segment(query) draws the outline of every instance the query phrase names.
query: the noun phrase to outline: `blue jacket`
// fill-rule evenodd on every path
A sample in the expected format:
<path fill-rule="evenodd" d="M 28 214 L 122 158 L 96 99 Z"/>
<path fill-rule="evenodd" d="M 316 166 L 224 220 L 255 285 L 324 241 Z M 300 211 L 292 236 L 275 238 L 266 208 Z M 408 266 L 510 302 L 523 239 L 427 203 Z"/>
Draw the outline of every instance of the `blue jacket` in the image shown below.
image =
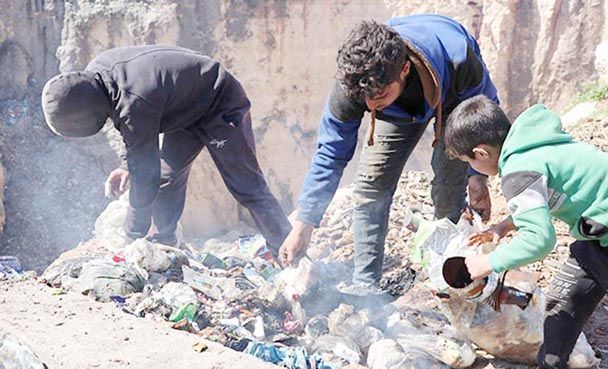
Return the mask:
<path fill-rule="evenodd" d="M 439 105 L 425 90 L 424 108 L 419 115 L 412 116 L 394 103 L 376 114 L 378 119 L 399 124 L 424 124 L 436 115 L 438 106 L 442 106 L 444 117 L 460 102 L 475 95 L 483 94 L 498 102 L 495 88 L 480 54 L 479 46 L 474 38 L 459 23 L 445 16 L 424 14 L 389 19 L 387 24 L 400 34 L 411 54 L 424 64 L 435 85 L 436 94 L 435 100 L 442 100 Z M 368 109 L 364 106 L 346 97 L 339 86 L 335 86 L 323 112 L 318 133 L 317 148 L 312 161 L 311 167 L 305 179 L 298 202 L 298 214 L 297 219 L 317 226 L 336 191 L 344 169 L 353 156 L 357 142 L 357 134 L 363 115 Z"/>

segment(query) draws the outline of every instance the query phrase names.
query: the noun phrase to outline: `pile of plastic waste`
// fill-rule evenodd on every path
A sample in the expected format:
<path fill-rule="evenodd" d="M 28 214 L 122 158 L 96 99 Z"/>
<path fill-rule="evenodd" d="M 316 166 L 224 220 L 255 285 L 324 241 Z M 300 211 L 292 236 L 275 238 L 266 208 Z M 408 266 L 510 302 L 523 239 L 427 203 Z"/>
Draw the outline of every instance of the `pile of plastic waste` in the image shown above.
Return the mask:
<path fill-rule="evenodd" d="M 468 247 L 467 240 L 472 233 L 483 230 L 483 226 L 477 218 L 472 224 L 462 220 L 457 226 L 445 219 L 434 222 L 417 221 L 419 227 L 415 244 L 417 260 L 428 267 L 429 281 L 432 288 L 441 301 L 443 309 L 451 324 L 467 339 L 490 354 L 517 362 L 533 365 L 536 361 L 536 356 L 543 339 L 543 324 L 546 301 L 544 293 L 536 284 L 538 276 L 531 273 L 516 271 L 509 271 L 499 274 L 493 273 L 482 281 L 472 281 L 464 263 L 464 256 L 474 253 L 488 252 L 495 248 L 496 244 L 486 244 L 478 248 Z M 595 366 L 599 361 L 582 332 L 569 359 L 569 368 L 587 368 Z"/>
<path fill-rule="evenodd" d="M 544 296 L 531 277 L 516 278 L 516 274 L 492 277 L 481 288 L 481 293 L 456 271 L 452 276 L 462 287 L 456 285 L 444 275 L 445 261 L 479 251 L 464 247 L 467 236 L 478 229 L 462 224 L 456 226 L 446 221 L 427 222 L 432 211 L 428 197 L 428 179 L 424 175 L 408 172 L 401 180 L 392 206 L 385 255 L 385 273 L 379 288 L 393 295 L 417 296 L 406 306 L 386 300 L 349 293 L 343 286 L 349 283 L 352 275 L 352 187 L 340 190 L 314 237 L 309 253 L 296 267 L 282 269 L 273 259 L 264 239 L 259 235 L 212 239 L 197 243 L 185 243 L 179 248 L 139 240 L 129 243 L 121 233 L 124 205 L 112 203 L 98 221 L 94 238 L 77 249 L 93 246 L 95 252 L 77 252 L 59 259 L 46 270 L 42 277 L 49 285 L 81 292 L 101 301 L 111 301 L 125 312 L 143 318 L 170 322 L 173 328 L 186 331 L 276 364 L 295 369 L 337 368 L 349 365 L 365 365 L 371 369 L 408 368 L 467 368 L 476 360 L 475 348 L 515 362 L 531 363 L 542 339 Z M 582 335 L 570 363 L 573 368 L 591 367 L 596 361 L 591 348 Z M 419 211 L 414 217 L 409 208 Z"/>

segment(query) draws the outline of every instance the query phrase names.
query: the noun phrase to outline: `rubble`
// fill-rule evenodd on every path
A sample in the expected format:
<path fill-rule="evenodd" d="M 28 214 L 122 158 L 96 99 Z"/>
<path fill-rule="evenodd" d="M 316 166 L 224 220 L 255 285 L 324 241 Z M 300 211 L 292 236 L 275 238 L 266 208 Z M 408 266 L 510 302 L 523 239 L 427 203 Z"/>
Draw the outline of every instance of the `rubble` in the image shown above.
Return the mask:
<path fill-rule="evenodd" d="M 455 227 L 444 221 L 430 222 L 432 211 L 427 191 L 428 179 L 424 173 L 405 172 L 401 180 L 392 206 L 380 292 L 397 297 L 414 293 L 422 297 L 405 306 L 361 294 L 343 293 L 356 287 L 349 284 L 352 273 L 352 187 L 343 188 L 315 233 L 309 253 L 296 267 L 281 269 L 268 250 L 261 236 L 240 236 L 233 234 L 223 239 L 212 239 L 197 243 L 185 243 L 179 249 L 142 240 L 136 240 L 114 249 L 104 246 L 104 255 L 97 253 L 89 259 L 71 258 L 49 267 L 44 276 L 47 283 L 67 289 L 77 288 L 103 301 L 112 300 L 125 312 L 155 320 L 169 321 L 172 327 L 288 367 L 309 369 L 303 363 L 315 362 L 316 367 L 336 368 L 348 365 L 367 364 L 371 369 L 398 368 L 464 368 L 472 366 L 477 358 L 472 343 L 488 352 L 518 362 L 530 362 L 541 336 L 537 334 L 542 324 L 541 294 L 535 292 L 529 306 L 503 305 L 498 312 L 480 299 L 466 299 L 450 290 L 437 265 L 438 261 L 470 251 L 458 247 L 466 236 L 453 231 L 461 229 L 472 230 L 464 225 Z M 589 346 L 582 342 L 576 356 L 579 363 L 589 364 Z M 433 292 L 448 291 L 449 299 L 433 298 Z M 499 282 L 488 284 L 490 292 L 498 290 Z M 109 218 L 99 224 L 115 226 Z"/>
<path fill-rule="evenodd" d="M 17 340 L 16 338 L 9 334 L 0 331 L 0 368 L 5 369 L 47 369 L 47 367 L 30 348 Z"/>
<path fill-rule="evenodd" d="M 20 277 L 24 272 L 19 261 L 17 257 L 11 256 L 0 256 L 0 280 L 5 279 Z"/>

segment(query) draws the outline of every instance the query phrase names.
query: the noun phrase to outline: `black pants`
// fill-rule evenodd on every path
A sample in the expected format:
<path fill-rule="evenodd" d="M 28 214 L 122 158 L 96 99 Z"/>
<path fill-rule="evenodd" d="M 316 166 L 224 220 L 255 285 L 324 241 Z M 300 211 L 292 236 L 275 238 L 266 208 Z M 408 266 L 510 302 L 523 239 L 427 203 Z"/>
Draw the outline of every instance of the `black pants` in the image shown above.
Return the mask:
<path fill-rule="evenodd" d="M 547 314 L 544 324 L 544 342 L 539 351 L 538 360 L 540 368 L 551 368 L 568 369 L 567 362 L 584 325 L 604 296 L 608 287 L 608 249 L 601 246 L 598 241 L 577 241 L 570 245 L 570 257 L 555 276 L 549 287 L 547 295 Z"/>
<path fill-rule="evenodd" d="M 206 120 L 195 128 L 181 130 L 165 134 L 161 152 L 161 181 L 160 188 L 154 203 L 153 219 L 158 231 L 153 237 L 160 242 L 174 243 L 177 223 L 182 214 L 185 202 L 187 183 L 192 163 L 203 148 L 207 148 L 228 189 L 238 202 L 248 209 L 261 233 L 265 238 L 273 252 L 277 253 L 278 249 L 289 232 L 291 227 L 284 212 L 276 199 L 270 191 L 258 163 L 255 152 L 255 146 L 248 106 L 242 109 L 230 112 L 230 121 L 226 121 L 226 114 L 221 114 Z"/>

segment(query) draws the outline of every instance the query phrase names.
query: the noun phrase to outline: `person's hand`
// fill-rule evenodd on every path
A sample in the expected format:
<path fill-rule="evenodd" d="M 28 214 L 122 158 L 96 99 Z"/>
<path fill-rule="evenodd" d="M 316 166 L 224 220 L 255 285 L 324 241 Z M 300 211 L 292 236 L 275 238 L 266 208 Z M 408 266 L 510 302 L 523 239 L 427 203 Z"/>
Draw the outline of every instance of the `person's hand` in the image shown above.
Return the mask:
<path fill-rule="evenodd" d="M 489 242 L 496 243 L 500 240 L 501 236 L 499 232 L 495 227 L 491 227 L 491 228 L 487 230 L 482 232 L 478 232 L 471 235 L 468 240 L 468 246 L 476 247 Z"/>
<path fill-rule="evenodd" d="M 473 175 L 468 178 L 468 192 L 470 204 L 470 207 L 480 215 L 483 222 L 487 222 L 490 218 L 491 212 L 491 202 L 489 190 L 487 184 L 487 177 L 480 175 Z"/>
<path fill-rule="evenodd" d="M 475 280 L 484 278 L 492 273 L 493 270 L 490 264 L 488 254 L 476 254 L 474 255 L 470 255 L 465 258 L 465 263 L 470 274 L 471 278 Z"/>
<path fill-rule="evenodd" d="M 485 243 L 491 242 L 496 243 L 502 238 L 506 236 L 509 232 L 515 229 L 515 226 L 510 216 L 485 231 L 472 234 L 468 240 L 468 246 L 479 246 Z"/>
<path fill-rule="evenodd" d="M 293 266 L 305 253 L 309 245 L 314 227 L 314 225 L 299 221 L 296 221 L 292 229 L 280 247 L 279 254 L 280 261 L 283 267 Z"/>
<path fill-rule="evenodd" d="M 125 192 L 128 186 L 129 176 L 129 172 L 126 170 L 121 168 L 117 168 L 110 173 L 105 183 L 104 190 L 105 196 L 111 198 L 119 195 Z"/>

